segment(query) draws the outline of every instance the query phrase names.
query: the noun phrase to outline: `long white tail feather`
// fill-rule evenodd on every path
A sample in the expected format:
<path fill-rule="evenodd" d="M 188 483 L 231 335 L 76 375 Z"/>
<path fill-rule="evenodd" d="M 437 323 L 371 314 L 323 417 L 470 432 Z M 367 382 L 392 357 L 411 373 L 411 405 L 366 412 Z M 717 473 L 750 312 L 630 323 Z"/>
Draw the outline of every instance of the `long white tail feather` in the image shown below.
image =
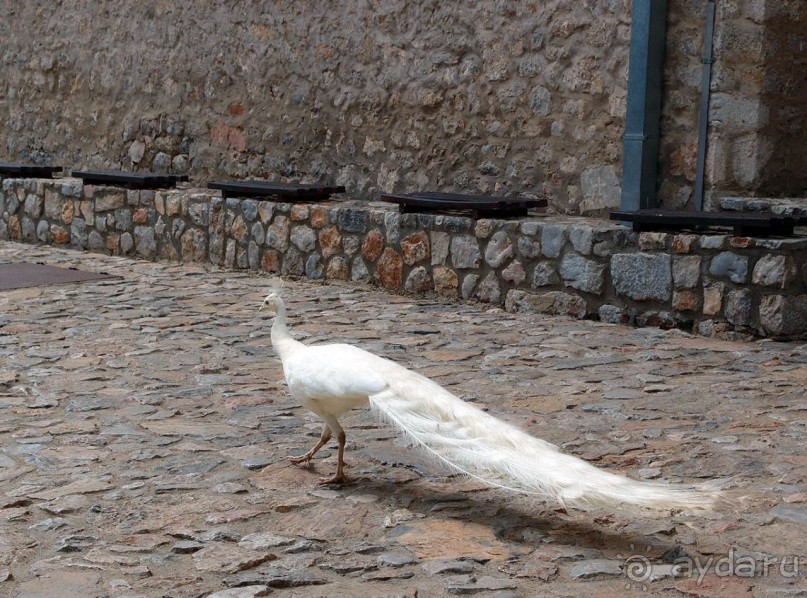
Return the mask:
<path fill-rule="evenodd" d="M 460 399 L 429 379 L 384 360 L 384 376 L 389 385 L 387 389 L 369 397 L 371 406 L 398 428 L 412 441 L 455 470 L 494 486 L 555 499 L 562 505 L 574 507 L 636 505 L 658 508 L 711 509 L 721 498 L 721 491 L 707 485 L 689 486 L 637 481 L 599 469 L 583 460 L 563 452 L 557 446 L 532 436 Z"/>
<path fill-rule="evenodd" d="M 272 344 L 283 362 L 284 372 L 290 391 L 308 409 L 322 418 L 339 440 L 339 454 L 336 474 L 322 483 L 344 482 L 344 434 L 337 420 L 342 414 L 368 401 L 375 410 L 401 430 L 410 440 L 453 469 L 494 486 L 553 499 L 563 505 L 580 507 L 633 505 L 666 509 L 710 509 L 727 500 L 716 485 L 675 485 L 637 481 L 602 470 L 576 457 L 564 453 L 557 446 L 532 436 L 460 399 L 436 383 L 391 361 L 350 345 L 336 344 L 306 346 L 292 338 L 287 331 L 285 305 L 276 292 L 271 292 L 262 304 L 275 310 L 275 320 L 272 327 Z M 306 454 L 310 459 L 320 447 L 319 443 Z"/>

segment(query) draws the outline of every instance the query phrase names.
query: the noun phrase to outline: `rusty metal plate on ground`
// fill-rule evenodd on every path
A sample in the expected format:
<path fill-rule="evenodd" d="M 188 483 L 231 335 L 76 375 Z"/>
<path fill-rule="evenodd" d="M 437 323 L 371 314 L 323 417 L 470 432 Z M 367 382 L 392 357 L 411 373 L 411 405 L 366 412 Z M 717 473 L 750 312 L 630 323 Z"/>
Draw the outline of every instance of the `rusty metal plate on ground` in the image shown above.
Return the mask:
<path fill-rule="evenodd" d="M 68 283 L 119 278 L 107 274 L 33 263 L 8 263 L 0 265 L 0 291 L 21 288 L 54 285 Z"/>

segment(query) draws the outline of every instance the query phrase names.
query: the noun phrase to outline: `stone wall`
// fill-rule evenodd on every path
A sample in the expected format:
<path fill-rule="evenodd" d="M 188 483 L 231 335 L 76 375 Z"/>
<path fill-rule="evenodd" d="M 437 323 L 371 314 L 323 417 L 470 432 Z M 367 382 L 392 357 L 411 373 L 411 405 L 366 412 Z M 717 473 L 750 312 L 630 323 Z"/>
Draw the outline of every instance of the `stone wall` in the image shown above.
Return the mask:
<path fill-rule="evenodd" d="M 74 0 L 70 2 L 8 2 L 0 26 L 4 50 L 0 61 L 0 128 L 4 159 L 59 163 L 63 166 L 187 172 L 197 184 L 215 178 L 263 178 L 302 181 L 325 180 L 345 185 L 353 196 L 367 201 L 382 191 L 447 190 L 504 194 L 546 195 L 556 213 L 597 213 L 619 205 L 631 4 L 629 0 L 581 1 L 427 3 L 399 0 L 385 2 L 345 1 L 336 10 L 313 0 L 264 3 L 148 0 L 144 2 Z M 800 13 L 799 0 L 738 0 L 721 3 L 716 54 L 724 67 L 715 81 L 713 144 L 709 171 L 713 189 L 737 192 L 764 189 L 765 171 L 743 157 L 763 151 L 755 143 L 763 128 L 803 122 L 781 109 L 777 118 L 746 123 L 747 105 L 765 102 L 759 83 L 764 75 L 763 54 L 755 50 L 759 32 L 743 37 L 776 2 Z M 662 202 L 673 207 L 690 202 L 694 170 L 704 1 L 670 0 L 663 131 L 660 174 Z"/>
<path fill-rule="evenodd" d="M 349 280 L 376 285 L 394 292 L 429 294 L 448 299 L 475 299 L 514 310 L 599 318 L 607 321 L 692 329 L 708 335 L 760 334 L 783 338 L 807 334 L 807 238 L 771 240 L 719 235 L 648 233 L 636 234 L 614 222 L 555 216 L 499 220 L 443 215 L 399 214 L 395 205 L 337 201 L 314 205 L 222 198 L 214 191 L 190 189 L 153 192 L 81 185 L 81 180 L 6 180 L 0 194 L 0 238 L 53 244 L 141 258 L 191 261 L 319 279 Z"/>
<path fill-rule="evenodd" d="M 722 196 L 733 194 L 762 197 L 807 197 L 807 170 L 803 166 L 803 141 L 807 132 L 807 52 L 807 4 L 802 0 L 748 0 L 744 2 L 717 2 L 718 10 L 715 37 L 715 60 L 711 102 L 709 148 L 707 163 L 707 190 L 714 199 L 709 203 L 716 209 Z"/>

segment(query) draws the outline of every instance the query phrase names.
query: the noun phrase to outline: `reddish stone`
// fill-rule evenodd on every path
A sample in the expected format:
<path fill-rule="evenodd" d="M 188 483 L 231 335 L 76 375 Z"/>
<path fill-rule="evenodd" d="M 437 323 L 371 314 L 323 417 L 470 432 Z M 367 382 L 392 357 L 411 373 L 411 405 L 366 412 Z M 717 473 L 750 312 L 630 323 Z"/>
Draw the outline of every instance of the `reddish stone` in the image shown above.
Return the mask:
<path fill-rule="evenodd" d="M 304 205 L 296 205 L 298 204 L 292 206 L 290 216 L 291 221 L 296 222 L 306 221 L 309 217 L 310 211 L 308 206 Z"/>
<path fill-rule="evenodd" d="M 673 240 L 672 245 L 672 250 L 678 254 L 689 254 L 697 237 L 696 235 L 689 235 L 683 234 L 681 235 L 676 235 Z"/>
<path fill-rule="evenodd" d="M 70 238 L 69 232 L 65 228 L 61 226 L 56 225 L 52 225 L 50 229 L 51 237 L 53 242 L 57 244 L 65 244 L 69 242 Z"/>
<path fill-rule="evenodd" d="M 281 261 L 279 252 L 274 250 L 266 250 L 263 255 L 261 265 L 262 270 L 270 272 L 280 272 L 281 265 Z"/>
<path fill-rule="evenodd" d="M 224 124 L 220 124 L 210 129 L 210 137 L 212 142 L 216 145 L 224 146 L 237 151 L 245 151 L 246 147 L 246 140 L 243 132 L 241 129 Z"/>
<path fill-rule="evenodd" d="M 734 248 L 749 248 L 754 246 L 754 241 L 752 238 L 744 237 L 732 237 L 729 241 L 730 245 Z"/>
<path fill-rule="evenodd" d="M 106 247 L 109 252 L 114 255 L 120 255 L 120 235 L 114 233 L 110 233 L 106 239 Z M 50 232 L 53 233 L 53 226 Z"/>
<path fill-rule="evenodd" d="M 133 213 L 132 218 L 134 223 L 139 224 L 145 224 L 148 220 L 148 208 L 143 207 L 136 209 Z"/>
<path fill-rule="evenodd" d="M 240 242 L 244 243 L 247 239 L 249 231 L 245 222 L 241 216 L 238 216 L 233 223 L 230 231 L 233 238 L 234 238 Z"/>
<path fill-rule="evenodd" d="M 244 112 L 244 107 L 240 104 L 232 103 L 228 105 L 228 111 L 231 115 L 236 116 L 241 116 Z"/>
<path fill-rule="evenodd" d="M 383 287 L 393 290 L 401 287 L 403 259 L 396 251 L 388 247 L 383 252 L 377 263 L 377 273 L 380 282 Z"/>
<path fill-rule="evenodd" d="M 369 262 L 375 262 L 381 254 L 384 244 L 384 238 L 380 231 L 376 230 L 372 230 L 367 236 L 362 246 L 362 254 Z"/>
<path fill-rule="evenodd" d="M 434 267 L 433 277 L 434 289 L 439 295 L 457 296 L 458 280 L 458 275 L 452 270 L 445 267 Z"/>
<path fill-rule="evenodd" d="M 203 262 L 208 260 L 208 237 L 206 231 L 202 229 L 195 228 L 186 230 L 182 235 L 181 240 L 181 244 L 182 260 L 187 261 Z"/>
<path fill-rule="evenodd" d="M 341 241 L 341 236 L 336 226 L 332 225 L 320 232 L 318 236 L 323 258 L 328 258 L 340 251 Z"/>
<path fill-rule="evenodd" d="M 338 256 L 329 262 L 326 271 L 326 279 L 347 280 L 350 274 L 348 264 L 343 257 Z"/>
<path fill-rule="evenodd" d="M 74 218 L 74 205 L 72 201 L 68 201 L 63 204 L 62 211 L 62 222 L 67 225 L 71 224 Z"/>
<path fill-rule="evenodd" d="M 310 223 L 312 228 L 318 229 L 322 228 L 328 224 L 329 220 L 329 213 L 327 209 L 319 206 L 314 206 L 316 207 L 311 208 L 310 215 Z"/>
<path fill-rule="evenodd" d="M 696 173 L 697 163 L 697 142 L 695 141 L 682 145 L 673 151 L 670 156 L 671 173 L 676 176 L 683 175 L 690 181 L 694 181 Z"/>
<path fill-rule="evenodd" d="M 404 262 L 410 266 L 430 257 L 429 237 L 424 232 L 420 231 L 403 238 L 401 242 L 401 246 Z"/>
<path fill-rule="evenodd" d="M 22 238 L 21 224 L 19 218 L 16 214 L 12 214 L 9 218 L 8 227 L 9 235 L 12 240 L 21 240 Z"/>
<path fill-rule="evenodd" d="M 701 303 L 699 295 L 695 291 L 689 290 L 680 290 L 674 292 L 672 305 L 675 310 L 682 311 L 697 311 L 700 309 Z"/>

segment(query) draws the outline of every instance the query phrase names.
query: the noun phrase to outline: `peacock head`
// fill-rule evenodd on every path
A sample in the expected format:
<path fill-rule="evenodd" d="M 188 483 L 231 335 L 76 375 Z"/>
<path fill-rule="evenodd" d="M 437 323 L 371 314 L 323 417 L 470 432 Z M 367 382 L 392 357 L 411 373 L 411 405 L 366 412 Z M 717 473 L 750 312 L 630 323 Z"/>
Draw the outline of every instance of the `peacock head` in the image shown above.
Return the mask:
<path fill-rule="evenodd" d="M 265 308 L 272 314 L 276 314 L 281 304 L 282 306 L 282 300 L 277 292 L 270 292 L 264 299 L 259 310 L 263 310 Z"/>

